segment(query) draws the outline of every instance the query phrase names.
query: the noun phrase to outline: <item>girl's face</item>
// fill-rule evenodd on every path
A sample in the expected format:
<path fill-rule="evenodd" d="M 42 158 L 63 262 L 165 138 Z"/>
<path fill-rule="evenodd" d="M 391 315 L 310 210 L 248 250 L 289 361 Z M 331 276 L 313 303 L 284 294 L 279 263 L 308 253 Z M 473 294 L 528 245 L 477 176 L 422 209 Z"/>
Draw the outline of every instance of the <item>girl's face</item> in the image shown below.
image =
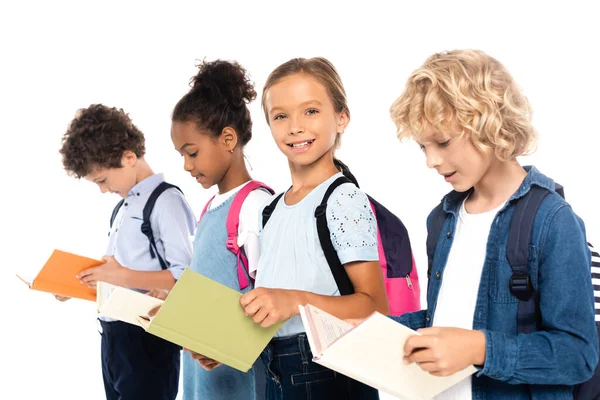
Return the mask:
<path fill-rule="evenodd" d="M 435 168 L 439 174 L 443 176 L 446 182 L 450 183 L 455 191 L 462 192 L 466 191 L 475 186 L 481 181 L 490 169 L 496 158 L 493 151 L 483 151 L 478 148 L 472 143 L 467 134 L 462 135 L 457 133 L 445 133 L 437 132 L 433 129 L 429 129 L 423 134 L 418 143 L 426 156 L 426 160 L 428 168 Z"/>
<path fill-rule="evenodd" d="M 298 73 L 284 78 L 269 88 L 265 95 L 265 107 L 273 137 L 278 147 L 286 156 L 291 164 L 299 166 L 309 166 L 333 151 L 337 135 L 343 133 L 349 121 L 348 117 L 345 112 L 336 112 L 332 102 L 324 86 L 315 79 L 303 73 Z"/>
<path fill-rule="evenodd" d="M 184 169 L 191 174 L 202 187 L 207 189 L 222 181 L 230 166 L 231 166 L 232 154 L 229 148 L 231 145 L 226 139 L 224 134 L 215 139 L 210 136 L 210 132 L 203 132 L 199 130 L 194 122 L 186 122 L 172 121 L 171 138 L 176 150 L 184 157 Z"/>

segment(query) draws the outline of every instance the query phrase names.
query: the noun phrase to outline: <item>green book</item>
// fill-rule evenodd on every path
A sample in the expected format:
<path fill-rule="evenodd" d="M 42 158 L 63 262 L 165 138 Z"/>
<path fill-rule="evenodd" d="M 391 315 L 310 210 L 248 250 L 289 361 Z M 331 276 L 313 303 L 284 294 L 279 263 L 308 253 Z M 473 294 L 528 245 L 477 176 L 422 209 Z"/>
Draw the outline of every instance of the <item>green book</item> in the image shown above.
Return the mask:
<path fill-rule="evenodd" d="M 138 320 L 147 332 L 215 360 L 243 372 L 247 372 L 252 366 L 268 343 L 284 322 L 279 323 L 267 328 L 263 328 L 245 315 L 239 301 L 242 294 L 230 288 L 186 268 L 158 312 L 153 318 L 139 317 Z"/>

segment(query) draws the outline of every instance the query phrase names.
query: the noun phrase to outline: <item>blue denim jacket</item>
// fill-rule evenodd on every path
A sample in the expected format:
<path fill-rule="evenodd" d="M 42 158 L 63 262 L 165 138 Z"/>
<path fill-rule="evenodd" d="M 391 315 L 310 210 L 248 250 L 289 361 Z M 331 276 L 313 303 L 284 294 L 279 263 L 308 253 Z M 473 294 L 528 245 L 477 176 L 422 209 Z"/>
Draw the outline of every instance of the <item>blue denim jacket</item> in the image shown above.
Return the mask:
<path fill-rule="evenodd" d="M 594 296 L 590 277 L 591 255 L 586 244 L 584 224 L 562 197 L 554 191 L 555 182 L 535 169 L 531 168 L 520 187 L 496 216 L 491 226 L 473 321 L 473 329 L 484 332 L 486 340 L 486 361 L 473 378 L 473 399 L 572 399 L 573 385 L 586 381 L 591 377 L 598 361 L 598 340 L 594 317 Z M 512 273 L 505 254 L 510 224 L 514 208 L 512 201 L 525 195 L 534 184 L 549 189 L 552 193 L 545 198 L 534 220 L 530 251 L 530 271 L 533 285 L 540 298 L 541 329 L 534 333 L 517 335 L 517 298 L 510 292 L 509 280 Z M 448 256 L 452 243 L 458 212 L 466 193 L 452 193 L 443 198 L 443 208 L 447 216 L 436 250 L 427 292 L 428 309 L 392 318 L 414 330 L 431 326 Z"/>

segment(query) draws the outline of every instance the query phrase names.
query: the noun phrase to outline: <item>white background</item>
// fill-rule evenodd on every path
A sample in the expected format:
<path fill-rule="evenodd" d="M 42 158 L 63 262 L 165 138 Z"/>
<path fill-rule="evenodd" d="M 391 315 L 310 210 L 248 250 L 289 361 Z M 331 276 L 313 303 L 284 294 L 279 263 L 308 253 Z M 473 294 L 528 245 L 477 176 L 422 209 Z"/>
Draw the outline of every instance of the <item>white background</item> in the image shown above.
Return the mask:
<path fill-rule="evenodd" d="M 458 48 L 479 48 L 504 62 L 533 104 L 535 125 L 540 133 L 539 151 L 521 162 L 537 165 L 540 170 L 565 185 L 568 200 L 586 223 L 590 240 L 600 243 L 599 199 L 591 194 L 600 174 L 598 112 L 600 90 L 598 44 L 600 25 L 590 3 L 570 1 L 559 7 L 548 2 L 536 4 L 519 1 L 456 3 L 381 2 L 372 0 L 355 6 L 342 2 L 189 2 L 92 2 L 3 2 L 0 8 L 0 157 L 2 177 L 1 276 L 3 287 L 0 352 L 2 359 L 0 394 L 1 399 L 103 399 L 103 392 L 94 304 L 76 300 L 61 304 L 48 295 L 27 290 L 15 277 L 16 272 L 33 278 L 52 250 L 58 248 L 93 257 L 103 256 L 110 213 L 118 198 L 100 194 L 97 186 L 65 176 L 58 152 L 62 135 L 77 109 L 98 102 L 124 108 L 147 137 L 147 159 L 156 172 L 165 172 L 167 179 L 182 188 L 197 215 L 213 190 L 205 191 L 182 170 L 182 161 L 170 142 L 170 113 L 177 100 L 186 92 L 196 59 L 236 59 L 249 70 L 260 95 L 267 75 L 281 63 L 293 57 L 326 56 L 336 65 L 347 89 L 352 118 L 338 156 L 351 166 L 364 189 L 402 218 L 409 230 L 425 293 L 425 217 L 450 187 L 425 166 L 424 157 L 413 142 L 399 143 L 387 110 L 400 93 L 410 72 L 434 52 Z M 251 107 L 254 119 L 254 137 L 245 151 L 253 168 L 252 175 L 282 191 L 289 183 L 287 164 L 273 142 L 257 100 Z"/>

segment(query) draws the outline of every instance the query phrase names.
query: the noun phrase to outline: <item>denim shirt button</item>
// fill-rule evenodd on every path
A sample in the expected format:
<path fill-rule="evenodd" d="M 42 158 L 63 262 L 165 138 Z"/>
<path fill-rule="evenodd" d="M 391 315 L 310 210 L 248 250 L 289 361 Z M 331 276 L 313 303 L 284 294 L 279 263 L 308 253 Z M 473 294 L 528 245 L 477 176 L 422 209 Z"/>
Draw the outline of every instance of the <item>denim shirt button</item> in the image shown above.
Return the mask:
<path fill-rule="evenodd" d="M 426 318 L 426 322 L 430 322 L 430 316 L 427 315 Z"/>
<path fill-rule="evenodd" d="M 446 235 L 448 239 L 449 238 L 450 238 L 452 234 L 451 231 L 448 231 Z"/>
<path fill-rule="evenodd" d="M 438 281 L 441 277 L 441 275 L 438 271 L 435 276 Z"/>

